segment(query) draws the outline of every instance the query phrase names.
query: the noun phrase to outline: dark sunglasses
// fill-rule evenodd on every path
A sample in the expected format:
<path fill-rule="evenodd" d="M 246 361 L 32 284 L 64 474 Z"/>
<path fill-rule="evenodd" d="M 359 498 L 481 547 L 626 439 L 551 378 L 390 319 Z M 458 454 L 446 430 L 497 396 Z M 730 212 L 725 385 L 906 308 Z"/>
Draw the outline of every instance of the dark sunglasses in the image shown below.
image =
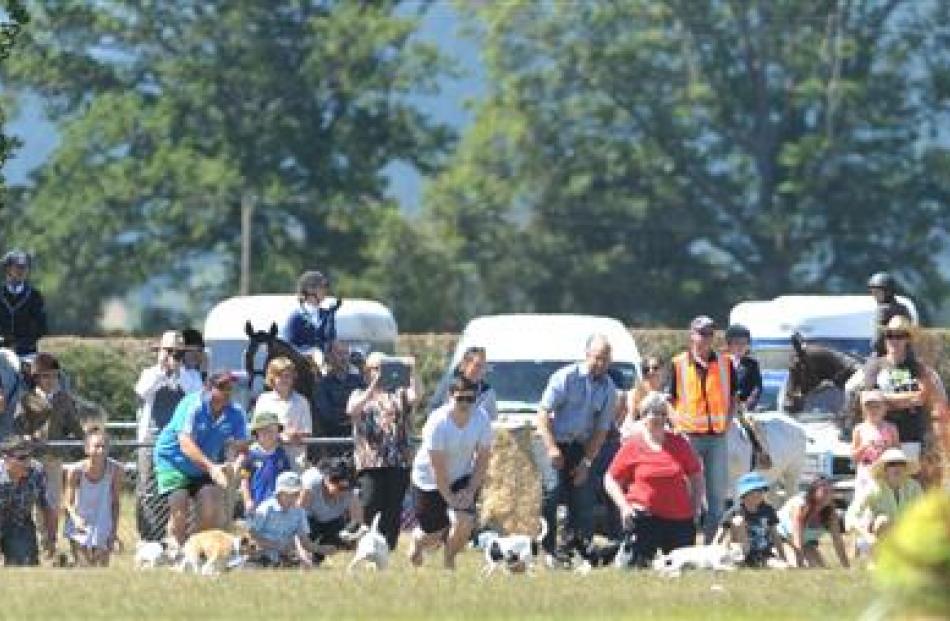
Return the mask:
<path fill-rule="evenodd" d="M 910 338 L 909 333 L 905 332 L 885 332 L 885 339 L 898 340 L 905 340 Z"/>
<path fill-rule="evenodd" d="M 213 388 L 221 392 L 228 393 L 233 392 L 233 385 L 230 383 L 225 383 L 223 384 L 219 384 L 213 385 Z"/>
<path fill-rule="evenodd" d="M 699 330 L 693 331 L 703 337 L 713 337 L 715 333 L 713 329 L 701 329 L 703 330 Z"/>
<path fill-rule="evenodd" d="M 454 395 L 454 400 L 461 403 L 473 403 L 477 400 L 474 394 L 467 393 L 458 394 Z"/>
<path fill-rule="evenodd" d="M 466 349 L 464 353 L 467 355 L 478 354 L 482 354 L 486 353 L 486 349 L 484 347 L 476 346 L 471 346 Z"/>
<path fill-rule="evenodd" d="M 31 454 L 23 453 L 19 453 L 15 454 L 8 454 L 7 457 L 19 461 L 29 461 L 31 458 Z"/>
<path fill-rule="evenodd" d="M 650 373 L 658 371 L 661 369 L 661 365 L 649 365 L 645 367 L 644 368 L 644 369 L 646 373 Z"/>

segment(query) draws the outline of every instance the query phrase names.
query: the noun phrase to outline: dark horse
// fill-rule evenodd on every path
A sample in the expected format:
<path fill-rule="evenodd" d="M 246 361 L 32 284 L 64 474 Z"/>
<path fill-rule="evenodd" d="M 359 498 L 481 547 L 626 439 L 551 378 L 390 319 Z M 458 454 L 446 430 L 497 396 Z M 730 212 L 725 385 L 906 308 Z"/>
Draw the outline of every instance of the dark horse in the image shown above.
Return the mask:
<path fill-rule="evenodd" d="M 244 352 L 244 360 L 249 388 L 253 386 L 254 378 L 258 376 L 263 379 L 266 374 L 266 369 L 271 360 L 278 357 L 286 357 L 293 363 L 296 371 L 294 389 L 308 400 L 313 411 L 313 401 L 315 390 L 320 378 L 320 373 L 313 361 L 299 352 L 291 345 L 278 337 L 278 329 L 276 323 L 272 323 L 268 331 L 255 331 L 250 321 L 245 323 L 245 331 L 249 341 L 248 345 Z M 266 348 L 266 358 L 262 369 L 255 368 L 254 363 L 257 352 L 263 344 Z"/>
<path fill-rule="evenodd" d="M 817 345 L 806 345 L 802 336 L 796 332 L 791 338 L 793 353 L 789 368 L 789 373 L 784 392 L 783 410 L 793 414 L 803 412 L 810 397 L 823 390 L 834 391 L 839 394 L 838 407 L 833 408 L 837 413 L 846 416 L 851 412 L 854 404 L 845 401 L 846 382 L 863 367 L 863 362 L 859 357 Z"/>

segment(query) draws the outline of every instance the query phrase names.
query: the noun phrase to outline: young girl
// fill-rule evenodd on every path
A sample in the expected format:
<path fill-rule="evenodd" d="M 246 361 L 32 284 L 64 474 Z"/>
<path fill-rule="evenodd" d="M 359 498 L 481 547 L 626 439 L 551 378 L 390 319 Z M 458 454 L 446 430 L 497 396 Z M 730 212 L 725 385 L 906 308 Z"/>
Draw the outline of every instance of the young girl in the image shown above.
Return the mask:
<path fill-rule="evenodd" d="M 865 420 L 854 427 L 852 438 L 851 454 L 856 466 L 855 495 L 861 494 L 872 482 L 871 467 L 886 449 L 901 447 L 896 426 L 885 420 L 886 404 L 883 394 L 877 390 L 868 390 L 861 393 L 861 405 Z"/>
<path fill-rule="evenodd" d="M 790 498 L 780 510 L 778 531 L 782 538 L 785 549 L 785 559 L 799 568 L 826 567 L 818 546 L 822 533 L 830 533 L 836 554 L 842 567 L 849 568 L 849 562 L 845 549 L 834 501 L 832 485 L 829 479 L 819 476 L 809 484 L 805 492 Z"/>
<path fill-rule="evenodd" d="M 107 566 L 115 543 L 120 504 L 122 468 L 118 462 L 108 457 L 108 434 L 100 428 L 92 428 L 87 433 L 84 443 L 86 458 L 70 469 L 67 478 L 65 511 L 67 516 L 63 534 L 70 542 L 73 555 L 78 564 L 86 566 Z"/>

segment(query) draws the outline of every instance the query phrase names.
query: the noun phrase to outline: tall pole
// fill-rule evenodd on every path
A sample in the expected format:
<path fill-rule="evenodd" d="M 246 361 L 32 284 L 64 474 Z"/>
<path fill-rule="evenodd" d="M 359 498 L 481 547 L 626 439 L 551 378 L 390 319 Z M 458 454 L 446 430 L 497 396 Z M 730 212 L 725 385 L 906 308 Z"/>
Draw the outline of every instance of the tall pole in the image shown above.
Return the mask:
<path fill-rule="evenodd" d="M 253 210 L 254 206 L 252 196 L 247 192 L 243 192 L 241 200 L 241 246 L 240 269 L 239 294 L 245 296 L 250 294 L 250 285 L 251 265 L 250 261 L 251 251 L 251 229 Z"/>

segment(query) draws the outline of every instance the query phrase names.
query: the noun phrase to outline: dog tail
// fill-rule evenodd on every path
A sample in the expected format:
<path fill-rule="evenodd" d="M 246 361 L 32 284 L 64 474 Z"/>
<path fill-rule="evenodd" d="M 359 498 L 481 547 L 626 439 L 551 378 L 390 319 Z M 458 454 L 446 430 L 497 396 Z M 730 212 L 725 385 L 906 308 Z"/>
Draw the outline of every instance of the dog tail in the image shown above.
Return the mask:
<path fill-rule="evenodd" d="M 371 531 L 379 534 L 379 523 L 381 515 L 381 512 L 377 512 L 375 515 L 371 524 Z"/>
<path fill-rule="evenodd" d="M 539 543 L 543 542 L 548 533 L 548 525 L 546 520 L 544 517 L 540 517 L 540 532 L 536 540 Z"/>

